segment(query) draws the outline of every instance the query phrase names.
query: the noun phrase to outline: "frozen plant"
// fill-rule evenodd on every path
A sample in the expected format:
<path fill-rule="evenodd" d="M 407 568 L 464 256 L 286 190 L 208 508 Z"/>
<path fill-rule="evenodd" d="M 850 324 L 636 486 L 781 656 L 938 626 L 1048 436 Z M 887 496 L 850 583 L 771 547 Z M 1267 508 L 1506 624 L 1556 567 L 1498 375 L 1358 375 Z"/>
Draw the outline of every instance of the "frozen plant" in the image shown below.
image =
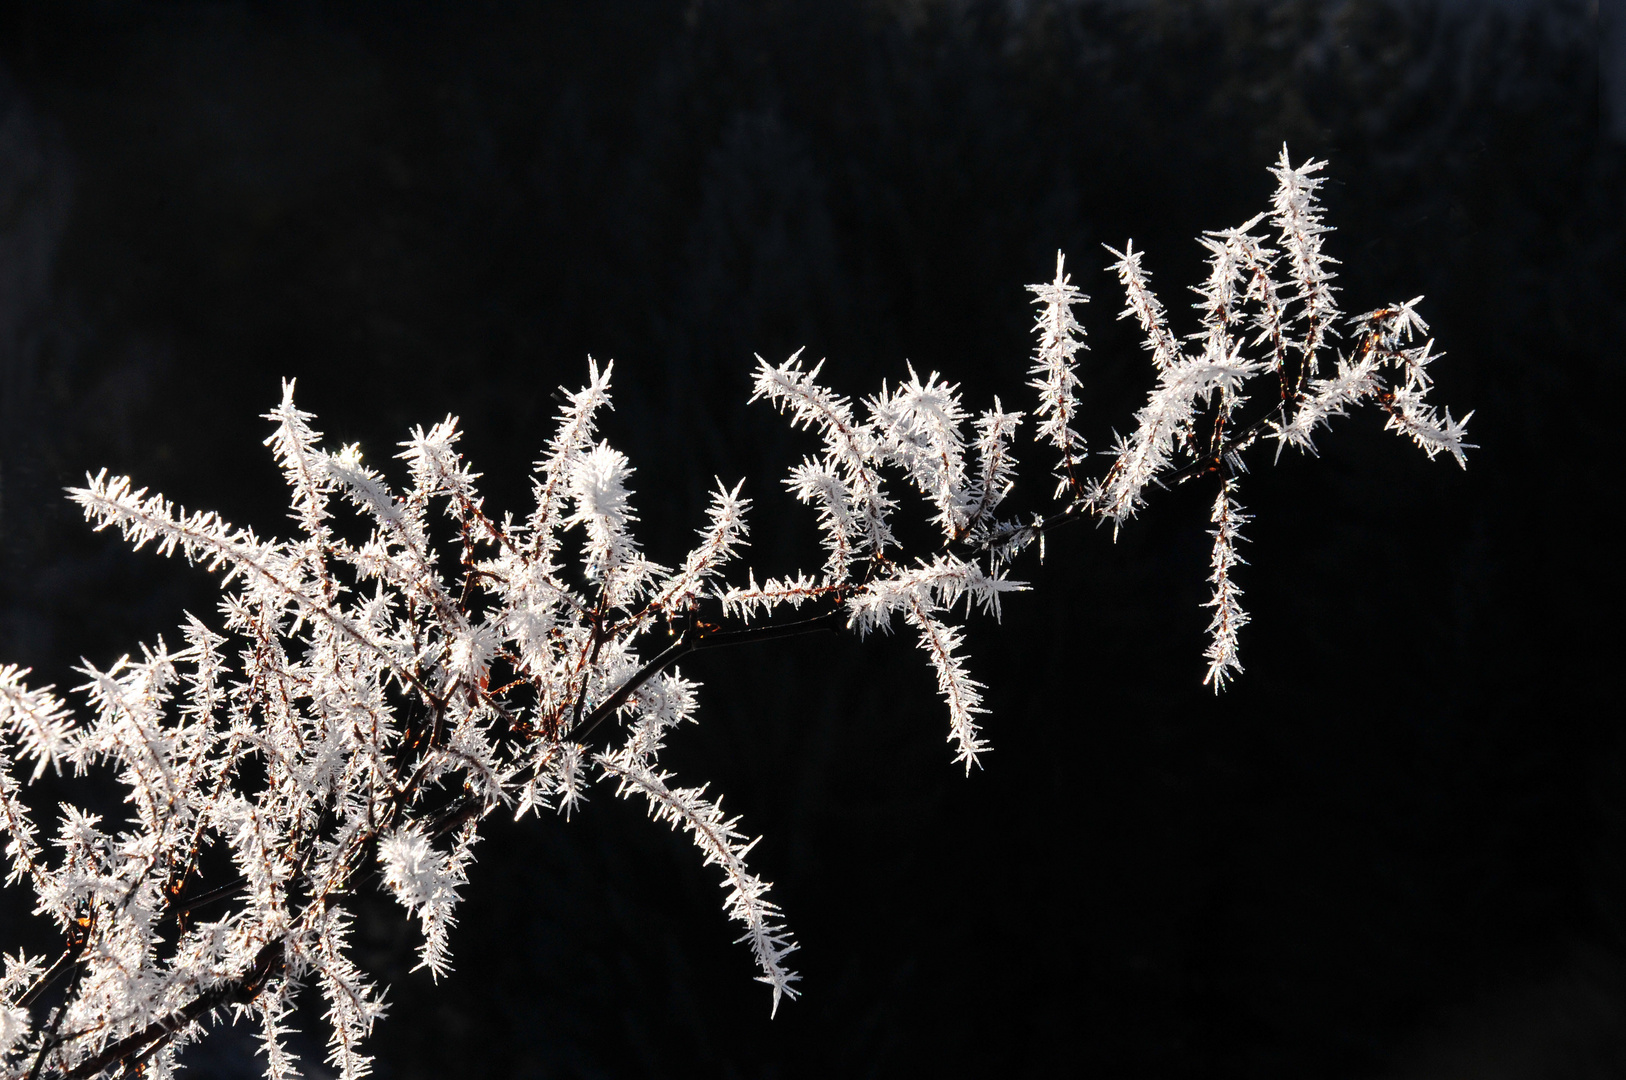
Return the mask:
<path fill-rule="evenodd" d="M 1347 320 L 1353 347 L 1333 355 L 1333 375 L 1320 374 L 1341 316 L 1330 258 L 1321 249 L 1326 227 L 1317 196 L 1325 161 L 1292 165 L 1285 145 L 1272 172 L 1277 181 L 1267 232 L 1258 232 L 1264 213 L 1233 229 L 1202 234 L 1210 273 L 1197 292 L 1201 330 L 1178 339 L 1131 243 L 1109 253 L 1128 302 L 1119 317 L 1137 319 L 1158 380 L 1128 435 L 1116 438 L 1105 475 L 1086 479 L 1079 475 L 1085 440 L 1071 427 L 1078 408 L 1075 354 L 1083 347 L 1082 332 L 1069 309 L 1088 299 L 1070 284 L 1060 253 L 1053 283 L 1030 287 L 1041 307 L 1034 387 L 1040 391 L 1041 434 L 1062 451 L 1056 496 L 1065 503 L 1059 513 L 1027 523 L 1005 522 L 979 538 L 982 547 L 1006 558 L 1069 516 L 1092 516 L 1119 528 L 1140 509 L 1151 486 L 1171 487 L 1200 477 L 1215 478 L 1212 618 L 1205 679 L 1217 692 L 1241 669 L 1236 631 L 1248 621 L 1232 571 L 1245 562 L 1236 550 L 1247 515 L 1235 497 L 1246 453 L 1261 440 L 1314 453 L 1314 434 L 1353 408 L 1370 402 L 1387 413 L 1387 427 L 1412 439 L 1430 459 L 1445 451 L 1465 467 L 1467 414 L 1458 420 L 1428 402 L 1433 340 L 1412 344 L 1429 329 L 1415 309 L 1422 297 L 1378 308 Z M 1268 405 L 1247 423 L 1238 423 L 1256 376 L 1266 376 Z"/>
<path fill-rule="evenodd" d="M 223 593 L 216 624 L 187 615 L 176 648 L 161 640 L 103 668 L 85 665 L 79 713 L 14 667 L 0 668 L 0 825 L 6 833 L 7 884 L 27 883 L 63 941 L 56 957 L 8 956 L 0 983 L 0 1077 L 170 1076 L 182 1049 L 219 1021 L 257 1025 L 268 1078 L 298 1075 L 286 1039 L 297 996 L 313 988 L 325 999 L 330 1064 L 348 1079 L 370 1071 L 363 1043 L 385 1010 L 383 994 L 353 959 L 350 906 L 359 889 L 382 887 L 420 924 L 420 964 L 436 979 L 451 968 L 450 939 L 482 819 L 491 813 L 576 812 L 598 781 L 688 836 L 723 877 L 725 911 L 739 923 L 775 1007 L 797 993 L 792 941 L 766 883 L 745 862 L 753 842 L 705 786 L 681 786 L 660 761 L 669 734 L 695 717 L 697 687 L 674 666 L 693 651 L 843 627 L 861 636 L 906 624 L 926 654 L 948 708 L 951 752 L 968 771 L 988 750 L 980 685 L 965 667 L 961 619 L 975 609 L 997 617 L 1012 558 L 1057 522 L 1091 516 L 1122 527 L 1154 485 L 1215 478 L 1209 680 L 1218 690 L 1235 671 L 1243 612 L 1235 576 L 1244 513 L 1235 496 L 1244 454 L 1260 441 L 1311 450 L 1316 429 L 1368 400 L 1428 453 L 1464 457 L 1463 424 L 1426 403 L 1431 355 L 1413 300 L 1356 317 L 1350 352 L 1332 353 L 1339 316 L 1315 193 L 1320 162 L 1293 167 L 1283 151 L 1269 237 L 1255 232 L 1264 216 L 1201 240 L 1211 253 L 1198 333 L 1177 338 L 1131 244 L 1112 264 L 1146 337 L 1157 383 L 1102 475 L 1090 478 L 1079 416 L 1080 294 L 1058 256 L 1054 281 L 1035 287 L 1039 344 L 1032 368 L 1037 436 L 1059 452 L 1054 514 L 999 517 L 1016 484 L 1018 413 L 994 406 L 973 416 L 954 384 L 913 371 L 858 403 L 821 385 L 817 364 L 757 362 L 753 393 L 817 436 L 818 450 L 791 469 L 788 489 L 816 512 L 824 565 L 764 579 L 728 572 L 748 538 L 743 486 L 718 485 L 694 549 L 672 568 L 651 562 L 634 536 L 630 462 L 597 436 L 612 370 L 589 363 L 587 386 L 569 394 L 533 478 L 533 505 L 522 519 L 488 512 L 449 418 L 401 444 L 406 483 L 398 490 L 352 446 L 328 450 L 287 383 L 267 440 L 291 491 L 294 536 L 271 540 L 102 473 L 70 493 L 95 527 L 218 572 Z M 128 816 L 116 823 L 66 803 L 43 841 L 21 787 L 64 766 L 75 773 L 112 769 L 125 789 Z M 939 541 L 929 552 L 907 553 L 894 531 L 899 481 L 917 489 Z M 1249 420 L 1250 379 L 1267 379 L 1269 405 Z"/>

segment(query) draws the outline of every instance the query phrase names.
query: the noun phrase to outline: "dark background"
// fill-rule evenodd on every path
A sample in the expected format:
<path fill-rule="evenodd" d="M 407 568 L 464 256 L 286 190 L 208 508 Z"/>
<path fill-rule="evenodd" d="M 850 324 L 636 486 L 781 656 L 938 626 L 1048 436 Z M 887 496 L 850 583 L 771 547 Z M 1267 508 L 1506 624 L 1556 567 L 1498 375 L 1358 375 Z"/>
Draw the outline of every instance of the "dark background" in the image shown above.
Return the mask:
<path fill-rule="evenodd" d="M 362 961 L 390 984 L 391 1015 L 374 1036 L 380 1076 L 962 1076 L 1535 1077 L 1626 1075 L 1626 739 L 1619 720 L 1619 502 L 1621 339 L 1621 113 L 1600 112 L 1597 10 L 1579 3 L 605 2 L 572 4 L 15 4 L 0 18 L 0 654 L 66 686 L 80 655 L 102 665 L 215 601 L 210 577 L 89 533 L 59 491 L 101 465 L 268 532 L 287 526 L 260 416 L 290 375 L 334 442 L 358 440 L 380 462 L 410 426 L 457 413 L 492 506 L 519 510 L 562 383 L 579 385 L 588 355 L 617 360 L 612 440 L 633 458 L 645 546 L 658 561 L 682 556 L 715 476 L 748 479 L 759 572 L 815 563 L 812 515 L 783 495 L 779 478 L 813 444 L 747 395 L 749 361 L 807 346 L 839 389 L 866 394 L 910 360 L 963 382 L 971 401 L 1028 405 L 1029 295 L 1063 247 L 1089 304 L 1084 430 L 1103 447 L 1151 383 L 1098 245 L 1134 238 L 1183 331 L 1202 256 L 1192 237 L 1265 209 L 1278 147 L 1331 160 L 1326 198 L 1348 311 L 1421 294 L 1441 348 L 1437 398 L 1473 415 L 1470 469 L 1424 457 L 1362 413 L 1320 439 L 1321 458 L 1259 459 L 1243 493 L 1251 511 L 1244 678 L 1218 700 L 1201 685 L 1209 490 L 1165 494 L 1114 544 L 1108 531 L 1061 532 L 1019 570 L 1038 587 L 969 635 L 996 751 L 969 780 L 951 765 L 931 673 L 909 640 L 804 639 L 697 658 L 704 716 L 669 752 L 686 780 L 712 780 L 763 841 L 754 854 L 799 934 L 805 997 L 768 1020 L 768 1002 L 692 848 L 602 789 L 576 820 L 493 824 L 462 906 L 452 978 L 408 974 L 417 935 L 387 902 L 368 906 Z M 248 1040 L 217 1033 L 193 1057 L 197 1075 L 252 1075 Z M 0 911 L 8 947 L 22 936 L 27 900 L 11 889 Z M 1028 450 L 1032 489 L 1049 455 Z"/>

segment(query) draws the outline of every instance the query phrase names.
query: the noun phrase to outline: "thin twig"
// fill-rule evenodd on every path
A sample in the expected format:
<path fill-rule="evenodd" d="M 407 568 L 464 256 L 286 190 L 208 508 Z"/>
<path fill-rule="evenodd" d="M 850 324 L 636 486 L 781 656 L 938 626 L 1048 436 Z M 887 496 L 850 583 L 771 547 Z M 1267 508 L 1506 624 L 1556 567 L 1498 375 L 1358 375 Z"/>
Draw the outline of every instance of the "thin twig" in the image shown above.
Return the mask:
<path fill-rule="evenodd" d="M 839 610 L 812 618 L 790 623 L 752 627 L 734 631 L 708 632 L 700 625 L 684 631 L 677 641 L 647 663 L 589 714 L 579 735 L 573 735 L 573 741 L 585 744 L 597 728 L 626 702 L 628 698 L 649 680 L 686 655 L 703 650 L 753 642 L 775 640 L 827 630 L 836 630 L 841 624 L 844 615 Z"/>

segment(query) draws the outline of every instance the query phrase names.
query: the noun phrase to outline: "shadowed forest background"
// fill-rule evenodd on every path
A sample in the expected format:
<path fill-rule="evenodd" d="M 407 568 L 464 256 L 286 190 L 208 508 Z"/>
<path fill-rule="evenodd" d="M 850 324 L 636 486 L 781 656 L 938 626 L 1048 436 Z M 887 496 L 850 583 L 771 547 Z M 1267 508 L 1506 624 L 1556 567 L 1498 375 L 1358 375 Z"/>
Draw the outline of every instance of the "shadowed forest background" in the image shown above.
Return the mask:
<path fill-rule="evenodd" d="M 1349 312 L 1420 294 L 1440 347 L 1437 400 L 1474 413 L 1469 470 L 1425 458 L 1364 413 L 1248 480 L 1246 675 L 1220 699 L 1201 686 L 1209 488 L 1167 491 L 1122 535 L 1076 527 L 1018 566 L 1037 589 L 971 629 L 972 673 L 987 683 L 993 755 L 969 781 L 951 764 L 931 671 L 907 639 L 809 638 L 696 657 L 703 718 L 667 751 L 685 781 L 711 780 L 762 841 L 754 855 L 800 938 L 804 996 L 775 1019 L 692 848 L 603 789 L 574 821 L 491 822 L 453 938 L 457 972 L 438 986 L 412 967 L 416 931 L 383 896 L 366 913 L 364 962 L 389 983 L 390 1016 L 373 1037 L 381 1076 L 1601 1076 L 1626 1074 L 1626 736 L 1606 686 L 1620 663 L 1618 496 L 1622 233 L 1622 116 L 1600 111 L 1597 11 L 1583 4 L 731 2 L 586 4 L 33 4 L 0 14 L 0 656 L 66 686 L 81 655 L 102 666 L 216 601 L 212 577 L 88 531 L 60 491 L 101 466 L 265 533 L 290 527 L 261 420 L 289 375 L 332 443 L 356 441 L 381 464 L 410 427 L 457 413 L 492 508 L 521 511 L 561 384 L 580 384 L 588 355 L 617 361 L 609 439 L 632 458 L 645 550 L 668 563 L 686 551 L 715 477 L 746 477 L 759 574 L 817 562 L 813 514 L 783 493 L 781 476 L 814 442 L 748 396 L 752 353 L 777 361 L 805 345 L 839 391 L 868 394 L 911 362 L 963 383 L 970 402 L 1029 409 L 1030 283 L 1049 278 L 1058 246 L 1087 294 L 1083 431 L 1101 449 L 1152 382 L 1100 245 L 1133 238 L 1182 332 L 1203 256 L 1193 237 L 1265 210 L 1278 148 L 1329 159 L 1328 240 Z M 257 1075 L 248 1037 L 217 1033 L 191 1056 L 197 1076 Z M 0 894 L 0 946 L 31 942 L 24 894 Z M 1024 440 L 1028 507 L 1040 507 L 1049 453 Z M 305 1057 L 319 1076 L 323 1027 L 311 1016 Z"/>

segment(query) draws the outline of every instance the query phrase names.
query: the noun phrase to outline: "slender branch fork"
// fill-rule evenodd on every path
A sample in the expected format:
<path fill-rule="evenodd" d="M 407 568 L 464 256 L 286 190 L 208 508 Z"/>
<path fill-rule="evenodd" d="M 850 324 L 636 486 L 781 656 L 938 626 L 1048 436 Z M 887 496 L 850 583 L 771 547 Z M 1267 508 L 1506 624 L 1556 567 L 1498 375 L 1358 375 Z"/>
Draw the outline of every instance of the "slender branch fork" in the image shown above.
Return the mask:
<path fill-rule="evenodd" d="M 1286 427 L 1308 399 L 1308 363 L 1301 360 L 1297 374 L 1289 376 L 1285 364 L 1281 369 L 1281 396 L 1262 415 L 1224 437 L 1224 406 L 1215 406 L 1213 428 L 1216 436 L 1207 454 L 1195 455 L 1187 463 L 1152 481 L 1167 491 L 1202 476 L 1219 476 L 1223 482 L 1234 475 L 1234 463 L 1272 429 L 1280 430 Z M 1035 538 L 1063 524 L 1093 517 L 1106 517 L 1107 511 L 1096 492 L 1090 492 L 1076 474 L 1074 460 L 1070 452 L 1063 459 L 1068 500 L 1062 509 L 1028 523 L 1016 523 L 993 531 L 966 546 L 976 553 L 994 552 L 1018 537 Z M 1363 361 L 1377 348 L 1380 331 L 1374 316 L 1391 313 L 1385 309 L 1368 317 L 1372 322 L 1355 351 L 1355 362 Z M 1373 396 L 1377 404 L 1392 415 L 1397 414 L 1394 394 L 1382 390 Z"/>
<path fill-rule="evenodd" d="M 1251 448 L 1268 428 L 1288 415 L 1289 407 L 1284 401 L 1272 405 L 1267 413 L 1221 443 L 1220 452 L 1193 460 L 1155 482 L 1164 489 L 1172 489 L 1201 476 L 1227 474 L 1227 458 Z M 971 549 L 982 554 L 997 549 L 1018 535 L 1038 536 L 1066 523 L 1084 520 L 1104 512 L 1097 498 L 1083 490 L 1082 484 L 1069 475 L 1068 489 L 1072 496 L 1063 509 L 1029 523 L 1015 525 L 993 532 L 971 545 Z"/>

